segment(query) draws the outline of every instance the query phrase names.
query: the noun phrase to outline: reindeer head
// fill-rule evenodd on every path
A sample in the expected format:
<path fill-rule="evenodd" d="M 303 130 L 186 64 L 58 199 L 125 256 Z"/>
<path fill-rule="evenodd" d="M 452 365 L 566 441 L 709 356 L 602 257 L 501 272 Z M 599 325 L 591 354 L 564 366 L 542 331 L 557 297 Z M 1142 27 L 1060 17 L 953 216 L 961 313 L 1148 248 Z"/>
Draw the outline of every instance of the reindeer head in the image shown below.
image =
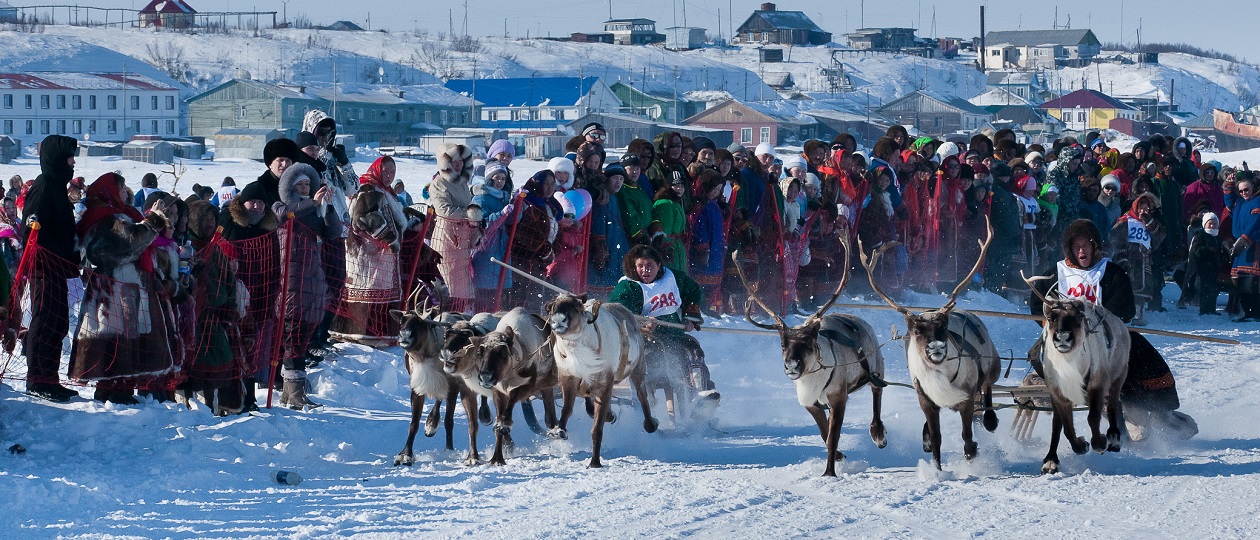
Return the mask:
<path fill-rule="evenodd" d="M 595 303 L 590 310 L 586 307 L 587 295 L 561 294 L 546 303 L 543 310 L 547 313 L 547 321 L 553 333 L 557 336 L 565 336 L 576 335 L 580 333 L 583 325 L 592 324 L 597 320 L 599 311 L 599 304 Z"/>
<path fill-rule="evenodd" d="M 450 323 L 439 320 L 440 308 L 434 307 L 422 313 L 415 310 L 409 311 L 391 310 L 390 315 L 400 326 L 398 337 L 398 342 L 406 351 L 429 356 L 436 356 L 436 349 L 441 340 L 441 333 Z"/>
<path fill-rule="evenodd" d="M 945 305 L 938 309 L 917 313 L 899 305 L 880 289 L 875 276 L 878 259 L 887 250 L 898 244 L 894 242 L 887 243 L 873 250 L 870 258 L 859 239 L 859 249 L 862 264 L 866 270 L 872 288 L 878 296 L 904 316 L 907 327 L 907 354 L 915 354 L 932 364 L 940 364 L 947 359 L 950 313 L 954 309 L 958 295 L 964 291 L 983 262 L 993 238 L 993 231 L 986 215 L 987 239 L 979 242 L 982 249 L 975 264 L 969 273 L 964 276 L 950 295 Z"/>
<path fill-rule="evenodd" d="M 820 350 L 818 341 L 822 318 L 838 298 L 846 285 L 849 277 L 849 262 L 847 258 L 851 250 L 846 233 L 842 233 L 840 239 L 845 251 L 846 257 L 842 279 L 832 296 L 820 309 L 806 319 L 800 326 L 790 327 L 772 310 L 762 302 L 756 294 L 756 287 L 749 283 L 740 264 L 740 255 L 738 251 L 732 254 L 736 270 L 749 295 L 745 308 L 745 316 L 753 325 L 764 329 L 775 330 L 780 334 L 785 374 L 792 380 L 797 380 L 820 363 Z M 775 325 L 760 323 L 753 318 L 752 307 L 754 302 L 775 320 Z"/>
<path fill-rule="evenodd" d="M 478 381 L 483 388 L 490 389 L 505 377 L 505 371 L 512 363 L 512 356 L 517 339 L 514 331 L 511 327 L 507 327 L 502 331 L 492 332 L 481 338 L 475 338 L 476 356 L 479 360 Z"/>
<path fill-rule="evenodd" d="M 1047 340 L 1058 352 L 1067 354 L 1084 341 L 1085 334 L 1089 332 L 1085 301 L 1079 299 L 1061 298 L 1048 299 L 1035 285 L 1036 281 L 1050 279 L 1050 276 L 1035 276 L 1029 279 L 1021 272 L 1021 276 L 1033 292 L 1043 302 L 1043 314 L 1045 318 L 1043 333 Z"/>
<path fill-rule="evenodd" d="M 472 339 L 480 334 L 472 324 L 466 321 L 460 321 L 453 324 L 446 331 L 442 348 L 440 352 L 440 357 L 443 363 L 443 370 L 449 374 L 456 374 L 466 368 L 475 355 L 475 346 Z"/>

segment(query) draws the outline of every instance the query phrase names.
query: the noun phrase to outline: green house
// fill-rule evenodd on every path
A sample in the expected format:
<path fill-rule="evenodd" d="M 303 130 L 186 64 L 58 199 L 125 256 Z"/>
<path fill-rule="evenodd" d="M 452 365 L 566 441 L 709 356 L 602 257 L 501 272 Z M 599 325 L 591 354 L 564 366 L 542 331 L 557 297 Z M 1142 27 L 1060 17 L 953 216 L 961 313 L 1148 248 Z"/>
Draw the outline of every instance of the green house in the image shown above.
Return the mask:
<path fill-rule="evenodd" d="M 664 97 L 650 94 L 623 82 L 616 82 L 610 88 L 622 104 L 619 108 L 619 113 L 646 117 L 656 121 L 675 123 L 680 123 L 685 119 L 705 109 L 705 103 L 692 101 L 679 97 L 676 101 L 672 96 Z"/>

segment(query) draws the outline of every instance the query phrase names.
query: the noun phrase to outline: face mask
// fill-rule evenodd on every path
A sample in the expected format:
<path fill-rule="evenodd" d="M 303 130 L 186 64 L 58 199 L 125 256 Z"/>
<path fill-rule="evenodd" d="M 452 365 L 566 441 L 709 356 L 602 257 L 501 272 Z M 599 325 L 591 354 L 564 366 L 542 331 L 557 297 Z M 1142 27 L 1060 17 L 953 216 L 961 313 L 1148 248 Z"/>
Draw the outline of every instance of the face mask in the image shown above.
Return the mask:
<path fill-rule="evenodd" d="M 1203 230 L 1207 233 L 1212 236 L 1217 236 L 1219 232 L 1219 228 L 1204 228 Z"/>

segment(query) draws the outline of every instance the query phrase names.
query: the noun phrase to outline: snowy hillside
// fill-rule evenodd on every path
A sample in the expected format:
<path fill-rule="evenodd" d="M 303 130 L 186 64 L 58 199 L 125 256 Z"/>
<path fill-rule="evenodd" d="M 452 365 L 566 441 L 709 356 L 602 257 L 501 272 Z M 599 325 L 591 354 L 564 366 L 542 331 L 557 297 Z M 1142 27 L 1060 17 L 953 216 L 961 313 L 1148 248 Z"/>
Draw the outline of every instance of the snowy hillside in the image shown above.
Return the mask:
<path fill-rule="evenodd" d="M 1166 104 L 1175 87 L 1173 98 L 1181 110 L 1202 114 L 1210 112 L 1214 108 L 1237 111 L 1241 102 L 1240 95 L 1253 100 L 1260 91 L 1260 73 L 1256 66 L 1200 57 L 1181 53 L 1160 53 L 1159 64 L 1136 65 L 1098 64 L 1080 68 L 1070 68 L 1047 72 L 1047 85 L 1053 91 L 1066 93 L 1083 87 L 1098 90 L 1101 79 L 1102 92 L 1119 98 L 1132 97 L 1157 98 Z"/>

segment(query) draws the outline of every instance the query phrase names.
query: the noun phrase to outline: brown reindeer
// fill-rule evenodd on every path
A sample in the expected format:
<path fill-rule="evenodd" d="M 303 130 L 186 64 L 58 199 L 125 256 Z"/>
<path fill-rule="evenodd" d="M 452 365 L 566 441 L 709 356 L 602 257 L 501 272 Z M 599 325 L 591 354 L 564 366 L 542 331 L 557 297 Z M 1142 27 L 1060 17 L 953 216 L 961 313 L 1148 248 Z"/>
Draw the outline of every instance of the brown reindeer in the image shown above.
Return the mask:
<path fill-rule="evenodd" d="M 917 314 L 899 305 L 880 289 L 874 276 L 874 269 L 880 255 L 893 244 L 888 244 L 876 250 L 869 259 L 859 240 L 859 251 L 871 285 L 876 294 L 905 317 L 907 328 L 905 345 L 908 368 L 926 420 L 923 430 L 923 450 L 932 454 L 934 466 L 939 470 L 941 441 L 940 408 L 950 408 L 961 414 L 965 458 L 971 461 L 977 454 L 978 445 L 973 441 L 972 422 L 975 411 L 975 396 L 981 393 L 984 407 L 983 425 L 990 433 L 996 430 L 998 419 L 992 408 L 992 386 L 1000 375 L 1000 363 L 997 351 L 985 326 L 976 315 L 955 308 L 957 297 L 964 291 L 983 262 L 994 233 L 986 219 L 988 238 L 982 242 L 979 258 L 971 270 L 959 283 L 941 308 Z"/>
<path fill-rule="evenodd" d="M 1045 381 L 1050 394 L 1053 411 L 1050 447 L 1042 465 L 1042 474 L 1054 474 L 1060 470 L 1057 451 L 1061 433 L 1066 436 L 1075 454 L 1085 454 L 1091 445 L 1096 452 L 1118 452 L 1121 447 L 1120 427 L 1123 421 L 1120 396 L 1128 371 L 1131 342 L 1127 327 L 1121 319 L 1100 305 L 1079 299 L 1065 298 L 1047 298 L 1033 283 L 1050 277 L 1023 278 L 1043 304 L 1044 321 L 1041 338 L 1048 347 L 1043 347 Z M 1073 420 L 1073 406 L 1088 406 L 1087 418 L 1092 435 L 1089 446 L 1083 438 L 1077 436 Z M 1105 436 L 1099 431 L 1104 407 L 1107 413 L 1109 426 Z"/>
<path fill-rule="evenodd" d="M 434 399 L 435 403 L 426 423 L 425 433 L 429 438 L 436 433 L 440 416 L 440 405 L 444 399 L 448 405 L 445 418 L 446 438 L 446 449 L 453 450 L 454 403 L 460 395 L 469 421 L 470 445 L 468 460 L 475 462 L 479 459 L 476 444 L 476 422 L 472 420 L 477 414 L 476 395 L 466 390 L 460 381 L 444 373 L 438 359 L 443 341 L 443 330 L 464 316 L 457 314 L 441 314 L 439 308 L 435 307 L 425 312 L 392 310 L 390 314 L 400 325 L 398 340 L 405 352 L 410 380 L 409 385 L 412 414 L 404 449 L 395 457 L 394 465 L 410 465 L 414 464 L 413 445 L 418 429 L 426 397 Z"/>
<path fill-rule="evenodd" d="M 649 433 L 655 432 L 659 423 L 652 415 L 644 382 L 643 341 L 640 327 L 635 315 L 622 305 L 614 303 L 602 304 L 597 301 L 587 301 L 585 296 L 562 294 L 546 303 L 545 309 L 552 332 L 550 337 L 563 397 L 563 404 L 558 425 L 553 432 L 554 437 L 566 438 L 567 423 L 578 395 L 594 398 L 594 415 L 592 431 L 592 456 L 589 467 L 598 468 L 602 466 L 600 458 L 604 424 L 608 419 L 613 386 L 627 378 L 631 380 L 644 416 L 643 428 Z"/>
<path fill-rule="evenodd" d="M 845 457 L 837 448 L 849 394 L 869 384 L 873 400 L 873 417 L 869 429 L 872 440 L 881 449 L 887 445 L 886 431 L 881 416 L 884 362 L 879 343 L 871 326 L 856 316 L 844 314 L 825 314 L 841 294 L 849 279 L 849 265 L 846 259 L 842 280 L 831 298 L 799 326 L 790 327 L 756 295 L 756 287 L 748 282 L 740 264 L 734 266 L 750 297 L 745 307 L 745 317 L 757 327 L 776 331 L 780 334 L 785 374 L 793 381 L 799 402 L 815 420 L 827 449 L 827 463 L 824 476 L 835 476 L 835 463 Z M 751 313 L 753 301 L 776 321 L 773 325 L 756 322 Z M 851 251 L 847 242 L 842 238 L 847 256 Z M 731 255 L 738 261 L 738 251 Z"/>

